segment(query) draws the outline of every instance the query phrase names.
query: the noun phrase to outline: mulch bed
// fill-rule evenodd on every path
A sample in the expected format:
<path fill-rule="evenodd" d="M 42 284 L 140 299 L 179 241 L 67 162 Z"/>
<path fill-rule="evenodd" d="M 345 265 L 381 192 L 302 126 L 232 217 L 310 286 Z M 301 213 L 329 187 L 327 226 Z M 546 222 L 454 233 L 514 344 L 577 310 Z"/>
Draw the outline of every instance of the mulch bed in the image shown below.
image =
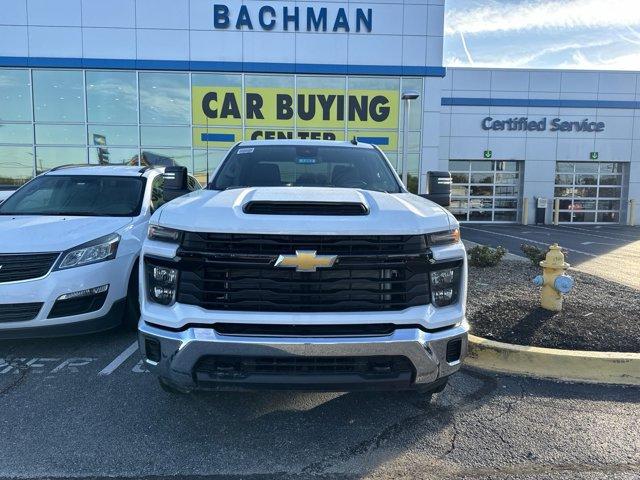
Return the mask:
<path fill-rule="evenodd" d="M 581 272 L 570 270 L 569 274 L 574 278 L 576 284 L 572 292 L 565 296 L 563 312 L 555 313 L 542 309 L 539 305 L 540 288 L 533 285 L 531 280 L 542 271 L 527 263 L 504 259 L 497 267 L 480 268 L 470 267 L 467 315 L 474 335 L 507 343 L 564 349 L 621 352 L 640 352 L 640 291 Z"/>

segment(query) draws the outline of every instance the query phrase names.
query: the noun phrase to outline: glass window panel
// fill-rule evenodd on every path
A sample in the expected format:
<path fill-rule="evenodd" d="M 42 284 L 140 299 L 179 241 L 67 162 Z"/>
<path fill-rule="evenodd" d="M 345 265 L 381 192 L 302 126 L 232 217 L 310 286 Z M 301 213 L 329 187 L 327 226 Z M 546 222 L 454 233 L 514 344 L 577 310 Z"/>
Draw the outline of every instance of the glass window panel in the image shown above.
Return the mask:
<path fill-rule="evenodd" d="M 619 214 L 618 212 L 598 212 L 597 217 L 597 221 L 600 222 L 615 223 L 619 223 L 620 219 Z"/>
<path fill-rule="evenodd" d="M 496 161 L 495 164 L 495 170 L 501 172 L 515 172 L 519 171 L 519 163 L 521 162 L 511 161 Z"/>
<path fill-rule="evenodd" d="M 18 187 L 25 183 L 32 178 L 34 164 L 32 147 L 10 146 L 0 146 L 0 187 L 9 188 Z"/>
<path fill-rule="evenodd" d="M 509 187 L 505 186 L 496 186 L 495 189 L 495 195 L 498 196 L 517 196 L 519 192 L 519 188 L 516 186 Z"/>
<path fill-rule="evenodd" d="M 85 117 L 83 73 L 79 71 L 40 70 L 33 70 L 35 120 L 45 122 L 85 122 Z"/>
<path fill-rule="evenodd" d="M 600 166 L 600 172 L 605 174 L 610 173 L 623 173 L 623 169 L 624 165 L 623 163 L 601 163 Z"/>
<path fill-rule="evenodd" d="M 125 123 L 138 124 L 137 106 L 138 102 L 137 95 L 136 72 L 96 71 L 87 71 L 86 77 L 88 121 L 102 123 Z"/>
<path fill-rule="evenodd" d="M 518 179 L 519 175 L 516 173 L 497 173 L 496 176 L 496 183 L 501 184 L 510 184 L 514 185 L 518 183 Z"/>
<path fill-rule="evenodd" d="M 558 198 L 565 197 L 572 197 L 574 194 L 574 189 L 570 187 L 556 187 L 554 190 L 554 197 Z"/>
<path fill-rule="evenodd" d="M 468 209 L 468 201 L 465 199 L 457 199 L 453 198 L 451 201 L 449 208 L 450 211 L 455 214 L 455 213 L 466 212 Z"/>
<path fill-rule="evenodd" d="M 452 173 L 452 181 L 454 184 L 458 184 L 462 183 L 463 184 L 467 184 L 469 181 L 469 174 L 467 173 Z"/>
<path fill-rule="evenodd" d="M 108 164 L 127 165 L 138 166 L 139 149 L 135 148 L 93 147 L 89 147 L 89 163 L 94 164 L 100 164 L 104 165 Z"/>
<path fill-rule="evenodd" d="M 572 208 L 573 201 L 570 199 L 560 199 L 559 204 L 559 208 L 563 210 L 567 210 Z"/>
<path fill-rule="evenodd" d="M 144 72 L 139 74 L 140 102 L 140 116 L 142 124 L 160 124 L 171 125 L 190 124 L 190 102 L 189 79 L 187 74 L 165 73 L 152 73 Z"/>
<path fill-rule="evenodd" d="M 597 185 L 597 181 L 598 175 L 596 174 L 576 174 L 576 185 Z"/>
<path fill-rule="evenodd" d="M 606 175 L 606 174 L 600 176 L 600 185 L 621 185 L 622 183 L 622 175 Z"/>
<path fill-rule="evenodd" d="M 571 220 L 571 212 L 561 212 L 563 211 L 559 212 L 559 221 L 562 222 L 570 222 Z"/>
<path fill-rule="evenodd" d="M 236 87 L 241 87 L 242 83 L 242 75 L 238 74 L 228 74 L 206 73 L 201 74 L 192 74 L 192 86 L 203 86 L 208 87 L 213 86 Z"/>
<path fill-rule="evenodd" d="M 557 162 L 556 165 L 556 171 L 560 173 L 573 173 L 574 171 L 574 163 L 570 162 Z"/>
<path fill-rule="evenodd" d="M 407 140 L 409 147 L 409 152 L 419 152 L 421 149 L 421 136 L 420 132 L 409 132 Z M 402 152 L 403 148 L 404 137 L 401 129 L 398 135 L 398 148 L 399 152 Z M 371 130 L 372 135 L 373 134 L 378 131 Z M 349 134 L 348 137 L 352 137 Z"/>
<path fill-rule="evenodd" d="M 599 200 L 598 203 L 598 210 L 619 210 L 620 208 L 620 201 L 618 200 Z"/>
<path fill-rule="evenodd" d="M 468 161 L 454 160 L 450 160 L 449 163 L 449 170 L 452 171 L 462 171 L 464 172 L 469 171 L 470 167 L 470 162 Z"/>
<path fill-rule="evenodd" d="M 191 129 L 188 127 L 155 127 L 143 126 L 141 129 L 141 145 L 146 146 L 187 147 L 191 147 Z"/>
<path fill-rule="evenodd" d="M 36 144 L 63 145 L 85 145 L 86 131 L 84 125 L 67 125 L 63 124 L 59 125 L 35 124 Z"/>
<path fill-rule="evenodd" d="M 578 212 L 574 211 L 573 213 L 572 211 L 572 217 L 574 222 L 595 222 L 596 217 L 596 213 L 594 212 Z"/>
<path fill-rule="evenodd" d="M 508 209 L 517 209 L 518 205 L 518 200 L 516 199 L 495 199 L 495 208 Z"/>
<path fill-rule="evenodd" d="M 194 175 L 202 185 L 206 185 L 208 183 L 208 179 L 222 161 L 227 151 L 223 149 L 211 149 L 207 150 L 194 150 Z"/>
<path fill-rule="evenodd" d="M 398 155 L 394 153 L 385 152 L 384 154 L 387 158 L 393 167 L 396 171 L 399 171 L 398 162 L 399 162 L 398 157 Z"/>
<path fill-rule="evenodd" d="M 485 211 L 477 211 L 471 210 L 469 213 L 469 221 L 490 222 L 492 219 L 492 212 L 491 210 Z"/>
<path fill-rule="evenodd" d="M 492 209 L 494 200 L 493 198 L 469 198 L 469 207 L 472 209 Z"/>
<path fill-rule="evenodd" d="M 555 184 L 558 185 L 571 185 L 573 184 L 574 178 L 573 174 L 556 174 L 555 179 Z"/>
<path fill-rule="evenodd" d="M 517 218 L 517 212 L 515 211 L 495 211 L 494 214 L 494 221 L 514 222 Z"/>
<path fill-rule="evenodd" d="M 469 187 L 465 186 L 457 185 L 453 185 L 452 188 L 452 195 L 455 196 L 461 196 L 465 197 L 468 196 L 469 192 Z"/>
<path fill-rule="evenodd" d="M 573 207 L 571 208 L 575 211 L 588 210 L 595 210 L 596 208 L 596 200 L 589 200 L 575 199 L 573 203 Z"/>
<path fill-rule="evenodd" d="M 473 184 L 490 183 L 494 183 L 494 175 L 491 173 L 472 173 L 470 178 L 470 182 Z"/>
<path fill-rule="evenodd" d="M 468 217 L 467 213 L 454 213 L 455 218 L 459 221 L 466 221 L 468 220 L 467 216 Z"/>
<path fill-rule="evenodd" d="M 380 77 L 348 77 L 348 88 L 357 90 L 362 89 L 381 90 L 395 90 L 400 91 L 400 78 Z"/>
<path fill-rule="evenodd" d="M 621 194 L 621 189 L 618 187 L 601 187 L 599 190 L 599 196 L 605 198 L 620 198 Z"/>
<path fill-rule="evenodd" d="M 142 158 L 141 164 L 145 166 L 174 166 L 178 165 L 187 167 L 189 172 L 192 172 L 192 168 L 191 149 L 143 149 L 141 160 Z"/>
<path fill-rule="evenodd" d="M 575 164 L 575 169 L 576 173 L 598 173 L 598 163 L 579 162 Z"/>
<path fill-rule="evenodd" d="M 91 145 L 103 144 L 108 145 L 131 146 L 136 146 L 139 144 L 138 135 L 138 126 L 124 126 L 102 125 L 89 125 L 88 132 L 88 144 Z"/>
<path fill-rule="evenodd" d="M 409 153 L 408 155 L 407 153 L 407 159 L 408 171 L 411 173 L 416 173 L 419 171 L 420 161 L 420 155 L 418 154 L 413 154 Z"/>
<path fill-rule="evenodd" d="M 408 173 L 407 178 L 407 189 L 412 193 L 417 194 L 419 189 L 419 175 L 416 173 Z"/>
<path fill-rule="evenodd" d="M 32 124 L 0 124 L 0 143 L 8 143 L 29 144 L 33 144 L 33 129 Z M 0 115 L 2 115 L 1 111 Z"/>
<path fill-rule="evenodd" d="M 297 81 L 297 87 L 300 89 L 326 89 L 346 91 L 346 82 L 345 77 L 317 76 L 298 76 Z"/>
<path fill-rule="evenodd" d="M 87 163 L 87 151 L 86 147 L 36 147 L 36 171 L 39 174 L 54 167 L 69 164 L 83 164 Z"/>
<path fill-rule="evenodd" d="M 593 187 L 576 187 L 575 190 L 575 197 L 586 198 L 595 198 L 597 195 L 597 188 Z"/>
<path fill-rule="evenodd" d="M 28 70 L 17 70 L 8 69 L 4 70 L 0 70 L 0 106 L 1 104 L 0 118 L 3 121 L 31 121 L 32 117 L 31 113 L 30 78 Z"/>
<path fill-rule="evenodd" d="M 472 171 L 481 172 L 492 172 L 493 170 L 493 162 L 489 161 L 472 161 L 471 164 L 471 169 Z"/>

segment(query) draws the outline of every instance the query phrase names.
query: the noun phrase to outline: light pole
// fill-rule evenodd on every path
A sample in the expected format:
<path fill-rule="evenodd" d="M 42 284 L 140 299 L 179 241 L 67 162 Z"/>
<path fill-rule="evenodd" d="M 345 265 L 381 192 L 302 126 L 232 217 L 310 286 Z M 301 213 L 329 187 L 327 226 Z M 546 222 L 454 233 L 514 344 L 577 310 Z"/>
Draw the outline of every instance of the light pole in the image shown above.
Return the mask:
<path fill-rule="evenodd" d="M 405 187 L 408 188 L 407 156 L 408 142 L 408 131 L 410 104 L 411 100 L 419 99 L 419 93 L 415 91 L 407 91 L 402 93 L 401 98 L 405 103 L 403 122 L 403 132 L 402 155 L 401 163 L 402 175 L 402 181 Z"/>

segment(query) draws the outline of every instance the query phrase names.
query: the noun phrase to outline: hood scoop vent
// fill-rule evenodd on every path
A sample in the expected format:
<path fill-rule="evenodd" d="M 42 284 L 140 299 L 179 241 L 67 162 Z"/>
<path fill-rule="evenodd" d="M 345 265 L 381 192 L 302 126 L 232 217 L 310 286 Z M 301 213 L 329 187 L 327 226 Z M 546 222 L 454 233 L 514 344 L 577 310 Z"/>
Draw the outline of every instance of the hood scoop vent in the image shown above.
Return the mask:
<path fill-rule="evenodd" d="M 298 215 L 321 216 L 363 216 L 369 214 L 369 209 L 363 203 L 355 202 L 312 202 L 290 201 L 285 202 L 277 201 L 250 201 L 243 208 L 244 214 L 279 215 Z"/>

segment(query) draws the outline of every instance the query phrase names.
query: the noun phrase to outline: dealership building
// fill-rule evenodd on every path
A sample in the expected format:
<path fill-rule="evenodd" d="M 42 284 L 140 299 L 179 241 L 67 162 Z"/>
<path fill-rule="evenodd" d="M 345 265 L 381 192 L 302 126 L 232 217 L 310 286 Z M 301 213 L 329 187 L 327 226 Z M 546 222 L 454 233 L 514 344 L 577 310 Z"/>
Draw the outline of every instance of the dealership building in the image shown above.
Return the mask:
<path fill-rule="evenodd" d="M 0 199 L 37 174 L 58 165 L 76 163 L 184 165 L 204 182 L 230 146 L 242 139 L 302 138 L 347 140 L 354 138 L 379 145 L 400 173 L 404 157 L 410 190 L 425 192 L 428 170 L 450 170 L 453 178 L 452 212 L 464 222 L 534 222 L 537 199 L 547 200 L 546 222 L 552 222 L 555 203 L 559 222 L 624 224 L 640 220 L 640 209 L 631 207 L 640 196 L 640 73 L 631 72 L 442 68 L 444 0 L 295 1 L 177 0 L 5 0 L 0 17 Z"/>

